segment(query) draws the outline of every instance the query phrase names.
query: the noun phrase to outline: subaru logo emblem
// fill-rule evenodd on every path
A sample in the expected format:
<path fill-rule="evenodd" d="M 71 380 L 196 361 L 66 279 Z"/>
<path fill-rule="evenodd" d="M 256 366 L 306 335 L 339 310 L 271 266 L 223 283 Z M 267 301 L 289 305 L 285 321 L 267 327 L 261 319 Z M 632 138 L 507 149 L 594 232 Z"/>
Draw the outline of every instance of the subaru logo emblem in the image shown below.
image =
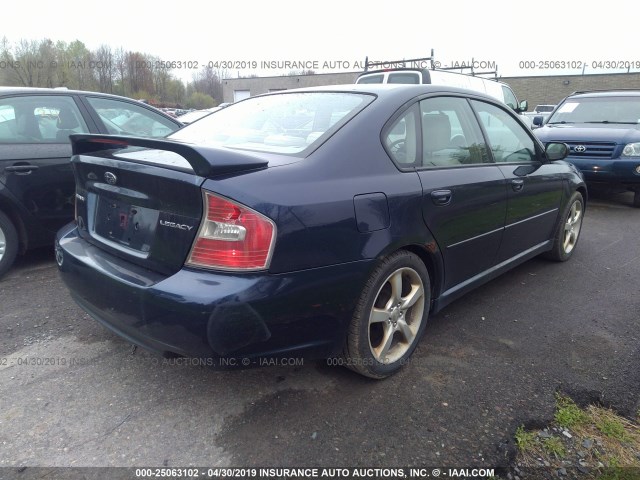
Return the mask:
<path fill-rule="evenodd" d="M 113 185 L 115 185 L 117 182 L 117 176 L 114 174 L 110 172 L 106 172 L 104 175 L 105 180 L 108 184 Z"/>
<path fill-rule="evenodd" d="M 582 153 L 586 151 L 586 147 L 583 145 L 579 145 L 575 147 L 574 146 L 574 151 L 578 153 Z"/>

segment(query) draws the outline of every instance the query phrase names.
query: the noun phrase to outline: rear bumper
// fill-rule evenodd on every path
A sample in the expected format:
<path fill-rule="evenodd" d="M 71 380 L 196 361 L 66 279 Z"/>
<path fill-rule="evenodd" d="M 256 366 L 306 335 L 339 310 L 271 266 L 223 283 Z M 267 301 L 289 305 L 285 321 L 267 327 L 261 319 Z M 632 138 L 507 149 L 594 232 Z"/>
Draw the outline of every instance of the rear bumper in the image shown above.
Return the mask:
<path fill-rule="evenodd" d="M 70 224 L 59 232 L 56 241 L 56 253 L 60 274 L 76 302 L 95 319 L 132 343 L 160 353 L 206 358 L 243 358 L 293 357 L 322 358 L 336 354 L 341 348 L 359 295 L 372 265 L 370 260 L 276 275 L 265 273 L 236 274 L 189 269 L 185 268 L 168 277 L 147 270 L 95 247 L 79 237 L 74 226 Z"/>
<path fill-rule="evenodd" d="M 588 159 L 572 157 L 566 157 L 566 161 L 573 163 L 582 173 L 586 182 L 615 184 L 633 187 L 640 187 L 640 174 L 636 170 L 640 165 L 640 158 L 634 157 L 626 159 Z"/>

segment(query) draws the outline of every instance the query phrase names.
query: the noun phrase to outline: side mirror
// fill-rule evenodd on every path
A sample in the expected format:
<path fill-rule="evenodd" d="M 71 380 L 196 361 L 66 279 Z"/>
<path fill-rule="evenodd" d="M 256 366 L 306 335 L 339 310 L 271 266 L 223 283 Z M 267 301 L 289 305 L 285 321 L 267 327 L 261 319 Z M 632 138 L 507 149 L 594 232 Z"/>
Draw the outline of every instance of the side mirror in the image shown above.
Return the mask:
<path fill-rule="evenodd" d="M 533 119 L 533 125 L 538 126 L 536 127 L 541 127 L 543 123 L 544 119 L 545 118 L 541 115 L 536 115 Z"/>
<path fill-rule="evenodd" d="M 569 153 L 569 148 L 567 144 L 561 143 L 548 143 L 545 148 L 545 152 L 548 160 L 550 161 L 561 160 L 567 157 Z"/>
<path fill-rule="evenodd" d="M 520 103 L 517 110 L 519 112 L 526 112 L 528 109 L 528 104 L 527 100 L 524 100 L 520 102 Z"/>

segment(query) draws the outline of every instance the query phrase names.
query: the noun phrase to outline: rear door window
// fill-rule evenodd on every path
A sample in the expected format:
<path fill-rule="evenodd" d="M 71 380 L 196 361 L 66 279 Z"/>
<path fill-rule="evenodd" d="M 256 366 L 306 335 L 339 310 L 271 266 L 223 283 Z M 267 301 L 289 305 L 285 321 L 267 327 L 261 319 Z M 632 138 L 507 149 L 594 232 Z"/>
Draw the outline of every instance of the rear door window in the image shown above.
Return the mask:
<path fill-rule="evenodd" d="M 161 115 L 145 107 L 136 105 L 132 103 L 118 100 L 96 97 L 87 97 L 87 100 L 96 112 L 102 121 L 108 133 L 118 135 L 129 135 L 151 137 L 157 138 L 166 136 L 179 128 L 175 123 Z"/>
<path fill-rule="evenodd" d="M 69 96 L 58 95 L 54 96 L 38 95 L 18 96 L 0 99 L 0 143 L 68 143 L 70 134 L 79 133 L 89 133 L 88 128 L 74 100 Z"/>
<path fill-rule="evenodd" d="M 420 102 L 420 106 L 422 125 L 423 153 L 422 166 L 426 168 L 445 167 L 457 167 L 472 164 L 490 163 L 490 160 L 481 131 L 472 110 L 465 99 L 454 97 L 439 97 L 426 99 Z"/>

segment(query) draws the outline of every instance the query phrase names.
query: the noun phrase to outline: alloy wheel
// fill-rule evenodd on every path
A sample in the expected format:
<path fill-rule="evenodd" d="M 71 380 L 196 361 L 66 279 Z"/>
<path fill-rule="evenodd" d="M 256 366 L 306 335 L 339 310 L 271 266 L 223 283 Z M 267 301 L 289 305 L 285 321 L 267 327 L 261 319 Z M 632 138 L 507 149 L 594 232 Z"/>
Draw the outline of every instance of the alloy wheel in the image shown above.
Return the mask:
<path fill-rule="evenodd" d="M 3 230 L 0 227 L 0 261 L 1 261 L 5 254 L 6 248 L 6 238 Z"/>
<path fill-rule="evenodd" d="M 582 218 L 582 204 L 578 201 L 574 201 L 567 217 L 564 228 L 563 248 L 565 253 L 570 253 L 574 248 L 577 242 L 581 228 Z"/>
<path fill-rule="evenodd" d="M 392 363 L 400 359 L 408 351 L 415 341 L 422 321 L 425 305 L 425 296 L 424 285 L 420 276 L 416 271 L 408 267 L 404 267 L 396 270 L 385 280 L 378 292 L 372 309 L 369 316 L 369 345 L 374 358 L 381 363 Z"/>

